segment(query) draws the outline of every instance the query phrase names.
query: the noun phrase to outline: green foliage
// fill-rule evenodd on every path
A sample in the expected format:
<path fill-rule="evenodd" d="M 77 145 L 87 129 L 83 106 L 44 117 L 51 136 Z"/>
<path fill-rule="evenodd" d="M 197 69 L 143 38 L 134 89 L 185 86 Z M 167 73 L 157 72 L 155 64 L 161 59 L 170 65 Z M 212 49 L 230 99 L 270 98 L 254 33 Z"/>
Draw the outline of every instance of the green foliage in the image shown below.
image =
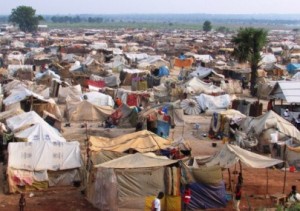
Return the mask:
<path fill-rule="evenodd" d="M 254 97 L 256 94 L 255 86 L 256 82 L 257 75 L 257 70 L 259 67 L 259 63 L 261 60 L 260 52 L 263 48 L 265 45 L 267 41 L 267 31 L 250 27 L 248 28 L 242 28 L 239 30 L 237 35 L 232 38 L 232 42 L 235 46 L 233 54 L 240 62 L 244 62 L 248 61 L 251 67 L 251 93 Z"/>
<path fill-rule="evenodd" d="M 20 6 L 12 10 L 11 14 L 9 17 L 9 21 L 18 25 L 20 29 L 21 30 L 25 32 L 33 32 L 37 30 L 38 23 L 43 20 L 43 17 L 39 15 L 40 16 L 37 16 L 35 15 L 36 11 L 32 7 L 24 6 Z"/>
<path fill-rule="evenodd" d="M 211 22 L 209 21 L 205 21 L 203 24 L 203 29 L 206 33 L 207 32 L 211 31 L 212 27 Z"/>
<path fill-rule="evenodd" d="M 288 211 L 299 211 L 300 209 L 300 203 L 296 203 L 292 205 L 288 208 Z"/>
<path fill-rule="evenodd" d="M 225 33 L 229 33 L 230 31 L 230 29 L 224 26 L 221 26 L 217 28 L 216 31 L 218 32 Z"/>

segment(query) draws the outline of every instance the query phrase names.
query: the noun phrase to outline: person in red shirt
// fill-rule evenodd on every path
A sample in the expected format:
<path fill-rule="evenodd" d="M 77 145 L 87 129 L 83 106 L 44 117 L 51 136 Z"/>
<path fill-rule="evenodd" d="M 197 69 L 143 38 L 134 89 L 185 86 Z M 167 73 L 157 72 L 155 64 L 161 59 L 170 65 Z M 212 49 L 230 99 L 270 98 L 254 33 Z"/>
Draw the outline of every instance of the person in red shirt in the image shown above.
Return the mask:
<path fill-rule="evenodd" d="M 191 190 L 189 185 L 188 183 L 185 187 L 184 193 L 183 196 L 183 210 L 186 211 L 189 204 L 191 200 Z"/>
<path fill-rule="evenodd" d="M 115 102 L 118 108 L 119 107 L 120 107 L 122 103 L 121 99 L 117 97 L 115 101 Z"/>

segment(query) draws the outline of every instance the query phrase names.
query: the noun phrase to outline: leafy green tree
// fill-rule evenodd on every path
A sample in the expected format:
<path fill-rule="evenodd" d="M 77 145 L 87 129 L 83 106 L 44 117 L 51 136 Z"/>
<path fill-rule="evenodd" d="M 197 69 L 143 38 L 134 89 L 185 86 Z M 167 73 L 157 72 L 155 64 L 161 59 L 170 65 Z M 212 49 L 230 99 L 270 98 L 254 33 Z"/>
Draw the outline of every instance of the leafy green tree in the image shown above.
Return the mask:
<path fill-rule="evenodd" d="M 267 41 L 267 33 L 268 32 L 263 29 L 258 29 L 250 27 L 248 28 L 242 28 L 239 30 L 237 35 L 232 38 L 232 42 L 235 46 L 233 54 L 240 62 L 243 62 L 248 61 L 250 65 L 251 69 L 251 84 L 250 88 L 251 94 L 252 96 L 256 96 L 256 87 L 257 71 L 259 67 L 259 64 L 262 58 L 261 57 L 260 53 Z"/>
<path fill-rule="evenodd" d="M 43 17 L 41 16 L 37 16 L 35 15 L 36 9 L 35 11 L 32 7 L 24 6 L 20 6 L 12 10 L 11 14 L 9 17 L 9 21 L 18 25 L 20 29 L 21 30 L 25 32 L 33 32 L 37 30 L 37 28 L 39 21 L 43 20 Z"/>
<path fill-rule="evenodd" d="M 206 20 L 203 24 L 203 30 L 206 32 L 208 32 L 212 30 L 212 27 L 211 22 Z"/>
<path fill-rule="evenodd" d="M 226 33 L 230 32 L 230 29 L 224 26 L 221 26 L 216 29 L 217 32 Z"/>

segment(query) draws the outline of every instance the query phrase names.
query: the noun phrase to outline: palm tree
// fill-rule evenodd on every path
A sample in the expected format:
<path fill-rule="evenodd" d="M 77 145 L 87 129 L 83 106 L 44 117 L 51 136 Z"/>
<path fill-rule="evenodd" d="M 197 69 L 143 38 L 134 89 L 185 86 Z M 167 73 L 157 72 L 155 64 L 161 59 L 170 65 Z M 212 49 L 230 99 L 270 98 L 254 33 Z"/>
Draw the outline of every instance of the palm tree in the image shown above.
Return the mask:
<path fill-rule="evenodd" d="M 257 71 L 259 67 L 259 64 L 262 58 L 261 57 L 260 53 L 267 41 L 267 33 L 268 32 L 263 29 L 258 29 L 250 27 L 248 28 L 242 28 L 239 30 L 237 35 L 233 37 L 231 42 L 235 45 L 235 46 L 233 54 L 240 62 L 244 62 L 248 61 L 250 65 L 251 69 L 251 85 L 250 87 L 251 95 L 254 96 L 256 95 L 256 91 L 255 87 L 257 75 Z"/>

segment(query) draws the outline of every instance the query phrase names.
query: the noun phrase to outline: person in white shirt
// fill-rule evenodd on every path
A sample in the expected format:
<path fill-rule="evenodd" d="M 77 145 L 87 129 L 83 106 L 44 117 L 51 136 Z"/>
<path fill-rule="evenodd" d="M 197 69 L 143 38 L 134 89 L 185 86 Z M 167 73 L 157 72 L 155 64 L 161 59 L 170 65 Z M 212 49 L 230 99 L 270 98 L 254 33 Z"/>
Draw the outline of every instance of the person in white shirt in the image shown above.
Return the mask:
<path fill-rule="evenodd" d="M 152 203 L 152 211 L 161 211 L 161 204 L 160 200 L 164 197 L 164 193 L 163 192 L 159 192 L 158 196 L 154 200 Z"/>
<path fill-rule="evenodd" d="M 290 116 L 289 111 L 289 109 L 286 109 L 283 114 L 284 116 L 284 118 L 288 118 Z"/>
<path fill-rule="evenodd" d="M 294 184 L 292 187 L 292 190 L 288 196 L 288 201 L 291 202 L 300 202 L 300 194 L 298 193 L 297 192 L 297 188 Z"/>

